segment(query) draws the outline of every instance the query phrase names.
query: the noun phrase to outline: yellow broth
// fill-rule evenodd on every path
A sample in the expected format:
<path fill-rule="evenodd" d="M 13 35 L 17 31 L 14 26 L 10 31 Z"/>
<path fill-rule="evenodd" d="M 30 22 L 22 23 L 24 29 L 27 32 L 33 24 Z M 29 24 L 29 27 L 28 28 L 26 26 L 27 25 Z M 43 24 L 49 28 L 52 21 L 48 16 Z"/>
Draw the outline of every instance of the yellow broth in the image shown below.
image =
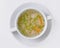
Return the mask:
<path fill-rule="evenodd" d="M 45 22 L 42 14 L 36 10 L 34 9 L 28 9 L 24 11 L 19 15 L 17 23 L 17 27 L 20 32 L 25 36 L 30 37 L 34 37 L 40 34 L 44 28 L 45 24 Z"/>

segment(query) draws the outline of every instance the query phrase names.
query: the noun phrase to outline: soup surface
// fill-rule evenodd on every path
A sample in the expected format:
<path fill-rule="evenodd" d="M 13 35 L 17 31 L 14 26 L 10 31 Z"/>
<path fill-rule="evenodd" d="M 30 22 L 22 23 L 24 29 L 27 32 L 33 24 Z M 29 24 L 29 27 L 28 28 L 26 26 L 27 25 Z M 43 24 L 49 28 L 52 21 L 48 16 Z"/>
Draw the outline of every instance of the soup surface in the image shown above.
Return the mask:
<path fill-rule="evenodd" d="M 19 15 L 17 23 L 17 27 L 20 32 L 25 36 L 30 37 L 34 37 L 40 34 L 44 28 L 45 24 L 45 22 L 42 14 L 36 10 L 34 9 L 28 9 L 24 11 Z"/>

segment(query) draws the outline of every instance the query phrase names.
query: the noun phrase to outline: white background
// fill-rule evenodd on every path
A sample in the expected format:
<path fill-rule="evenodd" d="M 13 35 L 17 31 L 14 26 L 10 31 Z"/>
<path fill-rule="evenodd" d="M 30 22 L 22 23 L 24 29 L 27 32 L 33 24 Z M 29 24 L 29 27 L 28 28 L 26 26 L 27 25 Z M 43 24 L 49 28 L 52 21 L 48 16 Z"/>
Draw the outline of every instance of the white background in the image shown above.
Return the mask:
<path fill-rule="evenodd" d="M 60 48 L 60 6 L 59 8 L 60 4 L 59 6 L 60 2 L 59 4 L 60 1 L 58 0 L 0 0 L 0 48 Z M 55 24 L 53 25 L 55 25 L 53 30 L 46 39 L 42 42 L 41 42 L 40 46 L 32 47 L 34 46 L 30 47 L 32 46 L 28 46 L 19 42 L 18 41 L 18 40 L 14 38 L 14 37 L 10 31 L 9 24 L 10 26 L 9 22 L 10 24 L 10 19 L 11 15 L 16 8 L 22 4 L 26 3 L 27 2 L 33 2 L 42 4 L 48 8 L 53 15 L 55 22 Z"/>

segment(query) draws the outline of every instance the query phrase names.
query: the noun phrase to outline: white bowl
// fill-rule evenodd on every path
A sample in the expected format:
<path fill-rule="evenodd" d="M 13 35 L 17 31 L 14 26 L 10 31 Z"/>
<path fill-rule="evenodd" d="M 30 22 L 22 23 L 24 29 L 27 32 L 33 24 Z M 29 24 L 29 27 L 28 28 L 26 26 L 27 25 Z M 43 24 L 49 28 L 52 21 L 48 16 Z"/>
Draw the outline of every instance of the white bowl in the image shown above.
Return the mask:
<path fill-rule="evenodd" d="M 47 20 L 50 20 L 51 18 L 51 16 L 46 17 L 46 15 L 40 10 L 39 5 L 40 4 L 31 3 L 28 3 L 21 5 L 21 11 L 18 11 L 20 12 L 16 15 L 15 24 L 15 28 L 12 29 L 12 31 L 15 31 L 16 30 L 19 34 L 21 36 L 24 38 L 29 39 L 36 39 L 43 35 L 45 32 L 47 28 Z M 17 20 L 20 14 L 25 10 L 27 10 L 28 9 L 34 9 L 40 12 L 42 15 L 45 21 L 45 25 L 43 31 L 38 35 L 34 37 L 27 37 L 20 33 L 20 32 L 17 27 Z"/>

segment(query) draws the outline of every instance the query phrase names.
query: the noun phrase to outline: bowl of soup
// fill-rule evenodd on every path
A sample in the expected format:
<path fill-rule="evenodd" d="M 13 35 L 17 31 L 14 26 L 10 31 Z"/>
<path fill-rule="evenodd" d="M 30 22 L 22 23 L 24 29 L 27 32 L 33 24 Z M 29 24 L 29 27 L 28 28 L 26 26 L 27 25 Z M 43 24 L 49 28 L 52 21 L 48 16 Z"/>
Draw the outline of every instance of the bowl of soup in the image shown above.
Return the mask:
<path fill-rule="evenodd" d="M 14 31 L 15 29 L 19 34 L 21 37 L 28 39 L 36 39 L 43 35 L 45 32 L 47 28 L 47 21 L 48 19 L 45 15 L 39 8 L 40 7 L 36 7 L 39 5 L 35 4 L 26 4 L 21 6 L 22 8 L 19 12 L 16 16 L 15 23 L 15 28 L 11 29 Z M 24 7 L 22 7 L 22 6 L 23 6 Z"/>

